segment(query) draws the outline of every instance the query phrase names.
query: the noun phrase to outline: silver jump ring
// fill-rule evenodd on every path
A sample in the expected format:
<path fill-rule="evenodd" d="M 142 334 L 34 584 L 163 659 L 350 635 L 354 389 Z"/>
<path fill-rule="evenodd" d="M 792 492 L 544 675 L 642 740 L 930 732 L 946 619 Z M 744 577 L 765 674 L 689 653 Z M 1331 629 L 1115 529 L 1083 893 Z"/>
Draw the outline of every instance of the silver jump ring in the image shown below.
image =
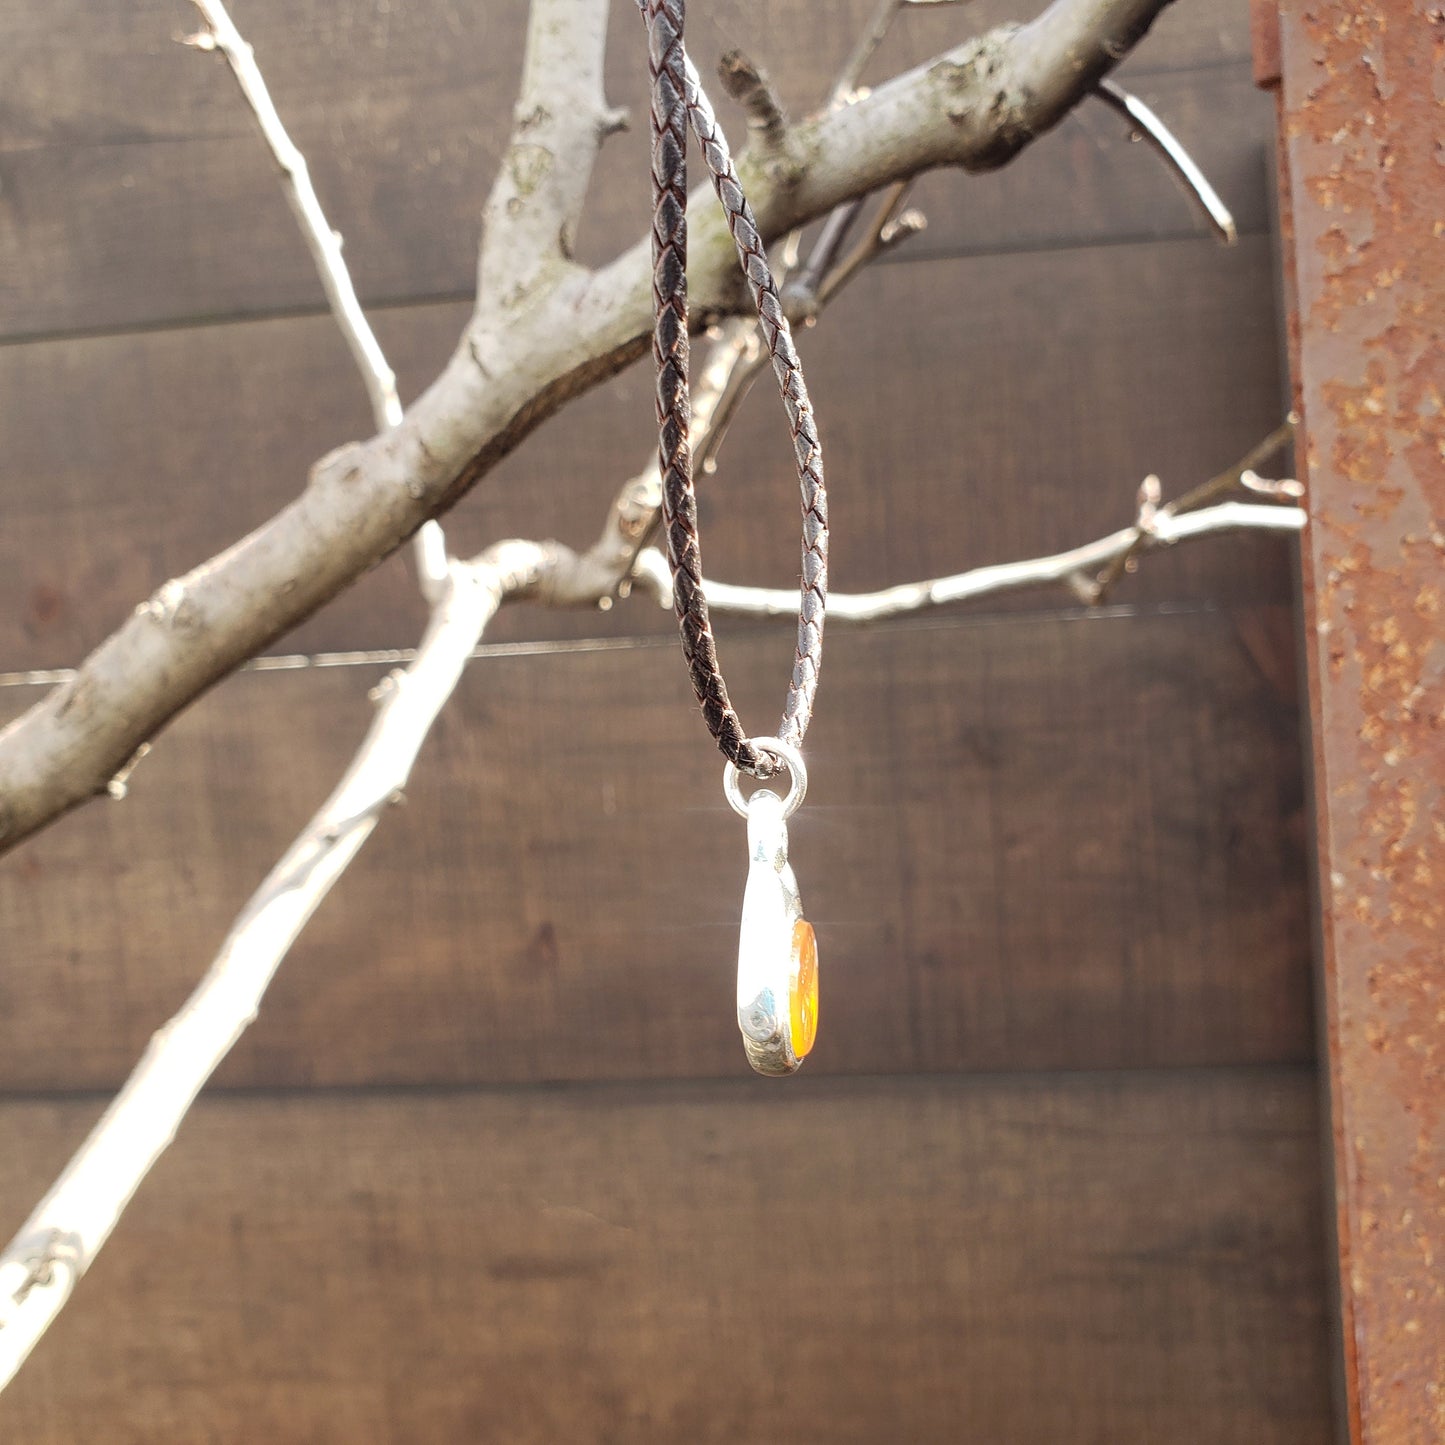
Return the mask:
<path fill-rule="evenodd" d="M 809 779 L 800 750 L 776 737 L 761 737 L 748 740 L 757 750 L 771 754 L 785 764 L 790 773 L 791 785 L 783 803 L 782 817 L 789 818 L 803 802 Z M 735 812 L 744 817 L 748 816 L 748 800 L 743 797 L 739 784 L 740 770 L 729 760 L 724 767 L 724 791 L 728 802 Z"/>

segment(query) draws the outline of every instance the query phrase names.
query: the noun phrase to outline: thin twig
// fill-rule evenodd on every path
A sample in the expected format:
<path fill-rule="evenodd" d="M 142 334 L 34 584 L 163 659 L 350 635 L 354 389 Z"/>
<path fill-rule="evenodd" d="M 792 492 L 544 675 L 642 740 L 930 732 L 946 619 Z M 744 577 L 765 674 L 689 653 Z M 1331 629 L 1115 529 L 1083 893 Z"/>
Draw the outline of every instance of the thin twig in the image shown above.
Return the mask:
<path fill-rule="evenodd" d="M 1162 522 L 1170 517 L 1194 511 L 1220 498 L 1241 485 L 1242 478 L 1291 442 L 1295 431 L 1295 420 L 1293 415 L 1247 453 L 1239 462 L 1208 480 L 1160 510 L 1155 503 L 1141 498 L 1140 515 L 1130 530 L 1131 544 L 1113 556 L 1093 584 L 1092 602 L 1102 603 L 1139 553 L 1149 545 L 1149 538 Z"/>
<path fill-rule="evenodd" d="M 1168 504 L 1165 510 L 1173 514 L 1192 511 L 1217 499 L 1243 484 L 1244 478 L 1293 442 L 1297 425 L 1297 418 L 1291 413 L 1283 422 L 1236 463 Z M 1270 484 L 1285 488 L 1283 495 L 1299 495 L 1297 481 Z M 1256 487 L 1260 486 L 1260 479 L 1255 478 Z"/>
<path fill-rule="evenodd" d="M 801 272 L 784 290 L 785 299 L 808 317 L 815 317 L 819 308 L 818 297 L 824 278 L 863 207 L 865 197 L 854 197 L 837 207 L 827 216 Z M 879 7 L 837 76 L 827 102 L 828 109 L 838 109 L 854 99 L 866 65 L 888 33 L 907 0 L 880 0 Z M 801 232 L 794 232 L 785 243 L 784 254 L 791 266 L 796 264 Z"/>
<path fill-rule="evenodd" d="M 807 322 L 811 324 L 820 310 L 868 264 L 926 228 L 926 217 L 917 209 L 903 210 L 903 204 L 911 189 L 911 182 L 899 182 L 881 191 L 882 203 L 866 231 L 842 258 L 828 257 L 828 264 L 817 283 L 809 289 L 800 303 L 808 306 Z M 804 279 L 811 274 L 811 261 Z"/>
<path fill-rule="evenodd" d="M 906 0 L 880 0 L 880 4 L 868 26 L 861 35 L 836 78 L 828 102 L 831 108 L 846 103 L 856 90 L 869 60 L 887 35 L 896 17 Z"/>
<path fill-rule="evenodd" d="M 1237 229 L 1232 215 L 1190 154 L 1154 111 L 1141 100 L 1111 79 L 1105 78 L 1096 87 L 1095 96 L 1128 120 L 1135 136 L 1143 139 L 1165 161 L 1167 170 L 1203 215 L 1225 245 L 1235 245 L 1238 238 Z"/>
<path fill-rule="evenodd" d="M 366 384 L 379 428 L 397 425 L 403 416 L 393 373 L 363 313 L 343 257 L 341 236 L 329 225 L 311 181 L 307 162 L 284 128 L 255 59 L 252 47 L 244 40 L 220 0 L 193 0 L 210 29 L 186 38 L 185 43 L 201 50 L 219 50 L 227 61 L 281 171 L 284 194 L 293 211 L 315 263 L 333 313 Z"/>
<path fill-rule="evenodd" d="M 1252 449 L 1239 462 L 1165 506 L 1158 505 L 1158 478 L 1148 478 L 1141 490 L 1140 516 L 1134 525 L 1069 551 L 1007 564 L 994 564 L 941 578 L 904 584 L 866 594 L 829 593 L 829 620 L 865 622 L 936 606 L 1029 587 L 1062 583 L 1074 594 L 1093 605 L 1101 604 L 1124 571 L 1142 553 L 1196 537 L 1245 530 L 1297 532 L 1306 524 L 1307 512 L 1295 506 L 1219 500 L 1235 488 L 1284 500 L 1302 496 L 1300 484 L 1293 480 L 1264 480 L 1253 469 L 1285 446 L 1294 434 L 1293 416 Z M 747 587 L 707 580 L 704 585 L 710 607 L 719 611 L 762 616 L 790 616 L 798 607 L 798 590 Z M 667 560 L 653 548 L 638 557 L 634 570 L 638 583 L 663 601 L 670 600 L 671 586 Z"/>
<path fill-rule="evenodd" d="M 752 60 L 739 50 L 725 52 L 718 64 L 719 77 L 727 93 L 741 105 L 747 117 L 749 132 L 764 151 L 779 151 L 784 146 L 788 124 L 787 116 L 766 75 Z"/>
<path fill-rule="evenodd" d="M 807 315 L 817 314 L 816 298 L 824 274 L 831 265 L 862 209 L 863 197 L 857 197 L 834 209 L 826 218 L 815 239 L 808 257 L 796 274 L 787 282 L 783 292 L 786 303 Z"/>
<path fill-rule="evenodd" d="M 377 432 L 399 425 L 403 417 L 394 374 L 363 311 L 344 258 L 342 236 L 330 226 L 311 181 L 307 162 L 288 134 L 276 110 L 250 44 L 244 40 L 221 0 L 192 0 L 210 29 L 185 38 L 185 43 L 200 50 L 218 51 L 225 57 L 281 174 L 282 188 L 319 274 L 332 314 L 343 335 L 368 392 Z M 417 531 L 415 553 L 422 595 L 434 601 L 445 581 L 447 565 L 445 540 L 439 524 L 430 520 Z"/>
<path fill-rule="evenodd" d="M 991 565 L 937 579 L 905 584 L 866 594 L 829 593 L 828 612 L 829 622 L 870 622 L 939 605 L 976 600 L 981 597 L 1034 586 L 1064 583 L 1074 595 L 1081 595 L 1074 582 L 1134 545 L 1135 529 L 1129 528 L 1070 551 L 1020 562 Z M 1305 526 L 1306 514 L 1297 507 L 1227 502 L 1197 512 L 1163 519 L 1143 550 L 1150 550 L 1196 537 L 1243 530 L 1297 532 Z M 770 589 L 729 584 L 708 580 L 704 583 L 709 605 L 716 612 L 775 617 L 794 615 L 798 606 L 798 589 Z M 637 574 L 651 589 L 670 593 L 670 578 L 665 557 L 652 548 L 639 559 Z"/>

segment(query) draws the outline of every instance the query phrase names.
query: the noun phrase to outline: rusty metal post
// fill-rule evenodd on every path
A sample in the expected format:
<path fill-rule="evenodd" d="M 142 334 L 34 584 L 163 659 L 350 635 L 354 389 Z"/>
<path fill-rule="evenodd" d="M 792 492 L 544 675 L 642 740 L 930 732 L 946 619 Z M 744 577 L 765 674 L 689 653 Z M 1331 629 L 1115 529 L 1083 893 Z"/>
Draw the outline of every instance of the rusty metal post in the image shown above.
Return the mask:
<path fill-rule="evenodd" d="M 1445 5 L 1418 0 L 1255 0 L 1256 71 L 1262 83 L 1279 86 L 1281 211 L 1296 402 L 1304 424 L 1301 462 L 1309 491 L 1304 578 L 1320 875 L 1323 991 L 1334 1150 L 1344 1380 L 1351 1439 L 1359 1445 L 1411 1445 L 1445 1441 Z"/>

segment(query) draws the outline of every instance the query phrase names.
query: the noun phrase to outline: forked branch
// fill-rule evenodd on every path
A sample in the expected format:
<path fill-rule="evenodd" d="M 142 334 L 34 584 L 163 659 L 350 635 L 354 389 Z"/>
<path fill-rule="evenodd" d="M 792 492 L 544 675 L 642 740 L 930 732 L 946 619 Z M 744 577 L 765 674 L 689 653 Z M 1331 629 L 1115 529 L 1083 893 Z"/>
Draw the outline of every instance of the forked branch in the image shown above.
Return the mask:
<path fill-rule="evenodd" d="M 318 463 L 304 492 L 252 535 L 159 591 L 88 657 L 75 676 L 0 733 L 0 851 L 13 845 L 69 808 L 104 792 L 110 779 L 179 709 L 310 614 L 465 493 L 534 428 L 567 401 L 641 355 L 649 328 L 650 260 L 644 243 L 593 275 L 562 264 L 526 305 L 495 312 L 480 311 L 446 370 L 393 429 L 369 442 L 340 449 Z M 937 165 L 995 168 L 1056 122 L 1139 40 L 1168 0 L 1056 0 L 1036 21 L 982 35 L 840 108 L 791 128 L 787 177 L 744 161 L 741 168 L 765 238 L 774 238 L 846 200 Z M 731 293 L 732 242 L 710 202 L 696 205 L 690 285 L 699 325 Z M 576 177 L 551 177 L 566 214 L 577 193 Z"/>
<path fill-rule="evenodd" d="M 531 0 L 521 88 L 511 140 L 486 206 L 478 276 L 478 311 L 501 316 L 535 300 L 537 291 L 555 283 L 566 268 L 572 267 L 576 236 L 595 159 L 602 142 L 627 124 L 626 112 L 607 105 L 602 78 L 610 0 Z"/>

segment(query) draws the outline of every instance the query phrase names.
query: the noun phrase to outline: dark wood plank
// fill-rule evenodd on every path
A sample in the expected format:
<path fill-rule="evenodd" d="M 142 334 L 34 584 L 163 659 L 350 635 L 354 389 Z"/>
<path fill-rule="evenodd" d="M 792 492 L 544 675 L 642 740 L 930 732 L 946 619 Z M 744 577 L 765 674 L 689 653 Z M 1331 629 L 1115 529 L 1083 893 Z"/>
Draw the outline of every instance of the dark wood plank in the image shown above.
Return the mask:
<path fill-rule="evenodd" d="M 1263 609 L 1088 619 L 1035 617 L 832 633 L 819 718 L 809 736 L 813 789 L 793 828 L 795 864 L 824 955 L 823 1033 L 809 1070 L 846 1073 L 1296 1061 L 1312 1056 L 1300 765 L 1288 614 Z M 488 658 L 473 667 L 427 748 L 408 795 L 313 922 L 223 1078 L 231 1085 L 525 1080 L 734 1075 L 744 1069 L 731 1001 L 746 844 L 720 793 L 721 763 L 700 723 L 673 643 L 647 648 Z M 249 892 L 334 781 L 363 731 L 375 669 L 242 674 L 180 721 L 136 772 L 125 804 L 94 804 L 0 862 L 0 911 L 13 944 L 0 984 L 0 1088 L 107 1087 L 124 1076 L 152 1031 L 182 1000 Z M 793 650 L 789 630 L 726 630 L 722 650 L 744 721 L 770 727 Z"/>
<path fill-rule="evenodd" d="M 55 1445 L 208 1442 L 615 1441 L 957 1442 L 962 1435 L 1000 1445 L 1066 1440 L 1141 1445 L 1326 1445 L 1331 1440 L 1314 1080 L 1306 1071 L 1028 1079 L 766 1083 L 487 1095 L 204 1100 L 70 1306 L 5 1397 L 7 1437 Z M 0 1201 L 16 1219 L 96 1114 L 95 1103 L 0 1105 Z"/>
<path fill-rule="evenodd" d="M 1260 238 L 1230 253 L 1203 242 L 1110 247 L 1046 255 L 996 256 L 891 267 L 862 278 L 802 344 L 829 451 L 835 588 L 856 590 L 1069 547 L 1128 523 L 1141 476 L 1157 469 L 1172 495 L 1228 464 L 1276 424 L 1283 408 L 1277 371 L 1271 254 Z M 0 531 L 0 670 L 72 665 L 162 581 L 228 545 L 295 494 L 315 457 L 368 429 L 363 394 L 328 320 L 308 318 L 0 348 L 0 389 L 15 424 L 0 433 L 0 474 L 6 478 L 6 519 Z M 652 447 L 650 381 L 636 368 L 543 427 L 448 522 L 456 547 L 471 550 L 507 534 L 590 542 L 620 480 L 643 463 Z M 702 496 L 707 568 L 731 580 L 787 585 L 797 576 L 795 486 L 776 397 L 760 389 L 746 407 Z M 1128 601 L 1288 596 L 1290 540 L 1232 537 L 1157 556 L 1118 595 Z M 393 561 L 283 644 L 282 650 L 407 646 L 418 637 L 423 616 L 405 562 Z M 462 307 L 432 306 L 382 313 L 380 330 L 411 395 L 436 373 L 463 327 Z M 606 617 L 511 609 L 496 625 L 497 638 L 661 632 L 672 625 L 660 610 L 638 602 Z"/>
<path fill-rule="evenodd" d="M 71 333 L 321 306 L 321 292 L 248 115 L 220 60 L 177 46 L 172 37 L 194 28 L 197 18 L 179 0 L 150 0 L 97 14 L 93 0 L 62 0 L 40 9 L 10 1 L 0 15 L 0 337 Z M 236 17 L 256 45 L 281 113 L 309 158 L 329 217 L 348 239 L 348 258 L 365 299 L 397 301 L 469 293 L 473 281 L 479 209 L 506 140 L 520 65 L 525 7 L 515 2 L 459 7 L 432 0 L 405 9 L 249 0 Z M 933 224 L 919 251 L 945 253 L 1198 233 L 1198 224 L 1151 157 L 1128 149 L 1114 120 L 1101 114 L 1070 123 L 1003 178 L 931 181 L 922 191 Z M 1267 215 L 1261 158 L 1271 136 L 1268 101 L 1251 90 L 1245 0 L 1197 0 L 1168 14 L 1132 64 L 1141 85 L 1215 177 L 1247 230 L 1263 229 Z M 816 107 L 875 0 L 837 2 L 822 26 L 808 4 L 728 0 L 700 11 L 689 40 L 705 72 L 725 49 L 742 44 L 765 63 L 794 111 Z M 581 245 L 588 259 L 608 256 L 646 230 L 645 124 L 605 151 Z M 1000 20 L 1038 10 L 1021 0 L 911 12 L 870 73 L 884 77 Z M 646 91 L 641 29 L 627 0 L 615 19 L 608 84 L 615 101 L 642 108 Z"/>

